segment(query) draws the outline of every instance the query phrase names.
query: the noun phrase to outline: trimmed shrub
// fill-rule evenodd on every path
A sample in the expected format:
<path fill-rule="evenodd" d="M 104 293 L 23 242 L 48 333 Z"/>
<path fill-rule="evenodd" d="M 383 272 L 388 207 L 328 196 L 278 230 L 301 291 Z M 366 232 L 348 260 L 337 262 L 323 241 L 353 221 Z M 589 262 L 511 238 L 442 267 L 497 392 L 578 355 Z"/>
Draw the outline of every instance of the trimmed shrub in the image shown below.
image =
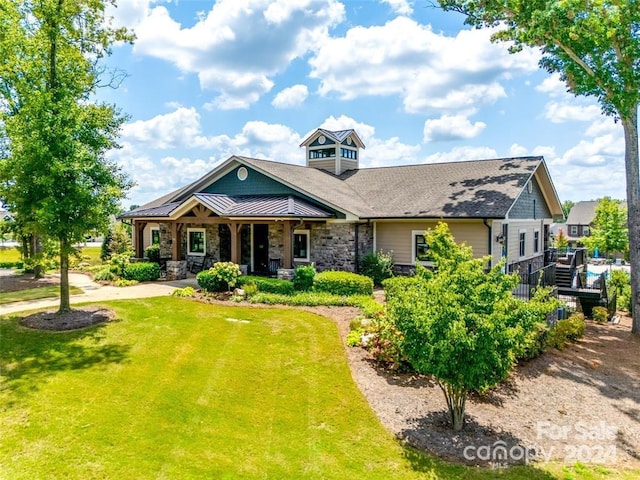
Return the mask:
<path fill-rule="evenodd" d="M 372 295 L 373 291 L 373 281 L 368 277 L 350 272 L 334 271 L 324 271 L 316 275 L 314 281 L 314 289 L 320 291 L 331 293 L 337 295 Z"/>
<path fill-rule="evenodd" d="M 567 319 L 559 320 L 556 325 L 550 329 L 547 339 L 547 342 L 550 347 L 561 349 L 565 347 L 568 342 L 575 342 L 584 335 L 585 325 L 584 315 L 580 313 L 574 313 Z"/>
<path fill-rule="evenodd" d="M 130 263 L 130 259 L 134 252 L 129 251 L 125 251 L 125 252 L 112 255 L 110 259 L 111 271 L 120 277 L 124 276 L 126 268 Z"/>
<path fill-rule="evenodd" d="M 14 262 L 0 262 L 0 268 L 5 269 L 17 268 L 20 269 L 24 268 L 24 262 L 22 261 L 16 261 Z"/>
<path fill-rule="evenodd" d="M 307 291 L 312 289 L 316 272 L 315 268 L 313 264 L 305 266 L 298 266 L 295 271 L 293 279 L 293 285 L 295 290 L 302 291 Z"/>
<path fill-rule="evenodd" d="M 530 360 L 539 356 L 546 350 L 549 331 L 549 327 L 544 323 L 538 323 L 533 331 L 529 332 L 525 337 L 517 353 L 517 360 Z"/>
<path fill-rule="evenodd" d="M 592 313 L 593 320 L 597 322 L 598 323 L 604 323 L 608 321 L 608 312 L 606 308 L 601 306 L 597 306 L 593 308 Z"/>
<path fill-rule="evenodd" d="M 145 250 L 145 255 L 149 260 L 151 262 L 159 262 L 160 258 L 160 246 L 156 244 L 153 244 L 148 246 Z"/>
<path fill-rule="evenodd" d="M 250 282 L 242 285 L 243 290 L 245 291 L 245 296 L 250 297 L 258 293 L 259 290 L 256 284 L 252 282 Z"/>
<path fill-rule="evenodd" d="M 127 280 L 134 280 L 138 282 L 154 281 L 160 277 L 160 268 L 158 264 L 153 262 L 138 262 L 128 264 L 125 268 L 123 277 Z"/>
<path fill-rule="evenodd" d="M 254 284 L 260 292 L 287 295 L 294 295 L 294 286 L 292 282 L 284 280 L 266 277 L 254 276 L 246 275 L 248 276 L 242 276 L 238 278 L 238 286 L 243 287 L 248 284 Z"/>
<path fill-rule="evenodd" d="M 626 271 L 617 269 L 611 271 L 609 276 L 608 287 L 611 290 L 615 291 L 617 300 L 617 305 L 619 309 L 631 312 L 631 298 L 630 275 Z"/>
<path fill-rule="evenodd" d="M 361 258 L 359 264 L 360 274 L 364 275 L 372 279 L 375 286 L 381 286 L 385 280 L 394 276 L 393 269 L 394 265 L 392 252 L 385 252 L 381 250 L 377 252 L 371 252 Z"/>
<path fill-rule="evenodd" d="M 208 270 L 199 272 L 196 277 L 198 284 L 203 291 L 208 292 L 218 292 L 227 291 L 235 286 L 241 274 L 240 266 L 232 262 L 217 262 Z"/>
<path fill-rule="evenodd" d="M 134 285 L 140 283 L 136 280 L 119 279 L 115 280 L 115 286 L 120 287 L 126 287 Z"/>

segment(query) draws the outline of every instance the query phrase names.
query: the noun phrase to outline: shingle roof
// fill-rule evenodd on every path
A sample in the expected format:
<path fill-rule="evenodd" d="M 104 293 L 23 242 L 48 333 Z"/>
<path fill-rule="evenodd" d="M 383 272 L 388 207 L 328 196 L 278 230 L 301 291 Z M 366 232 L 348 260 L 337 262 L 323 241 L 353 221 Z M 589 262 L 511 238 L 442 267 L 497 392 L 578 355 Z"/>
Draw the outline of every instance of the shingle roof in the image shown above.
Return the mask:
<path fill-rule="evenodd" d="M 157 200 L 149 203 L 135 210 L 119 215 L 118 218 L 129 218 L 152 217 L 166 217 L 170 216 L 171 212 L 181 205 L 182 202 L 173 202 L 154 206 L 152 205 L 158 203 L 163 198 L 168 196 L 164 196 Z"/>
<path fill-rule="evenodd" d="M 364 169 L 346 172 L 341 175 L 345 182 L 362 197 L 367 199 L 374 218 L 430 217 L 439 218 L 453 217 L 472 218 L 504 218 L 534 172 L 543 159 L 539 157 L 522 157 L 447 163 L 443 163 Z"/>
<path fill-rule="evenodd" d="M 525 157 L 360 169 L 348 171 L 339 176 L 314 168 L 246 157 L 232 157 L 228 162 L 234 159 L 275 179 L 328 207 L 363 218 L 505 218 L 514 203 L 539 165 L 543 162 L 542 157 Z M 242 205 L 235 199 L 233 215 L 259 216 L 267 212 L 282 212 L 289 197 L 245 196 Z M 215 170 L 199 180 L 165 197 L 165 201 L 185 200 L 198 192 L 192 190 L 202 187 L 204 178 L 208 176 L 214 177 Z M 296 216 L 324 216 L 328 213 L 296 198 Z M 144 209 L 127 213 L 127 217 L 152 216 Z M 151 209 L 154 214 L 160 211 L 155 208 L 169 208 L 172 203 Z M 202 193 L 201 201 L 222 202 L 211 198 L 205 201 Z M 220 205 L 217 211 L 231 207 Z M 231 215 L 232 210 L 224 210 L 225 214 Z M 157 205 L 157 201 L 147 205 Z"/>
<path fill-rule="evenodd" d="M 574 204 L 569 213 L 566 223 L 568 225 L 579 225 L 588 226 L 595 219 L 595 211 L 599 201 L 581 201 Z"/>

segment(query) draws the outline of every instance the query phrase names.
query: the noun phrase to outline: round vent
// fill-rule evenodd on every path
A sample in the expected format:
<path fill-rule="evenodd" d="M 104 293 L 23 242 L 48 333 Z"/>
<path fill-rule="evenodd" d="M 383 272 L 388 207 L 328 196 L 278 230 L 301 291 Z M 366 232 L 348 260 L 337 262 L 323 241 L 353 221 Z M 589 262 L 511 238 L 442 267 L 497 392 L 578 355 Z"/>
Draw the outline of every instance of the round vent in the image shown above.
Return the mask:
<path fill-rule="evenodd" d="M 240 181 L 242 181 L 246 180 L 248 176 L 248 172 L 246 168 L 244 167 L 240 167 L 237 171 L 237 176 Z"/>
<path fill-rule="evenodd" d="M 347 139 L 347 143 L 348 145 L 352 145 L 352 141 L 351 137 L 348 137 Z"/>
<path fill-rule="evenodd" d="M 326 140 L 326 137 L 322 135 L 318 137 L 318 143 L 322 145 L 325 144 Z"/>

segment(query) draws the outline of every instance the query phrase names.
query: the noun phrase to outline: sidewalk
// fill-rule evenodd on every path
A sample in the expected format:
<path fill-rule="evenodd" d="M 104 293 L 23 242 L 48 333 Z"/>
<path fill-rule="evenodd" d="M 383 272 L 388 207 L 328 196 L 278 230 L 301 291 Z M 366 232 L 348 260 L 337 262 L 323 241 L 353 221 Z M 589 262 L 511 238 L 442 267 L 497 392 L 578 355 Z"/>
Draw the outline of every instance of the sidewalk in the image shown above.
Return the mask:
<path fill-rule="evenodd" d="M 170 295 L 175 289 L 190 286 L 197 288 L 196 278 L 188 278 L 184 280 L 172 281 L 152 282 L 126 287 L 105 286 L 94 282 L 90 276 L 79 273 L 69 273 L 69 284 L 79 288 L 85 293 L 70 296 L 70 303 L 73 304 L 121 299 L 147 298 L 159 296 Z M 0 305 L 0 316 L 22 311 L 57 307 L 60 303 L 58 298 L 43 299 L 11 303 Z"/>

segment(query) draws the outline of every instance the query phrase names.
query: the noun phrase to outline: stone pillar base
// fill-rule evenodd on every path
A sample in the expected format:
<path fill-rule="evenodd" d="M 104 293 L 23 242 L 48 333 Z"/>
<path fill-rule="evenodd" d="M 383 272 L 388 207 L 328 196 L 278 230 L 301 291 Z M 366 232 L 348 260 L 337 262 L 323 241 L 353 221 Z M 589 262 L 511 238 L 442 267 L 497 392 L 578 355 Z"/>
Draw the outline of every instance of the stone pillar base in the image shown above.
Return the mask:
<path fill-rule="evenodd" d="M 167 280 L 179 280 L 187 278 L 187 261 L 178 261 L 169 260 L 167 263 Z"/>
<path fill-rule="evenodd" d="M 281 268 L 277 270 L 277 278 L 283 280 L 289 280 L 289 281 L 293 280 L 294 275 L 295 273 L 295 269 L 287 269 Z"/>

